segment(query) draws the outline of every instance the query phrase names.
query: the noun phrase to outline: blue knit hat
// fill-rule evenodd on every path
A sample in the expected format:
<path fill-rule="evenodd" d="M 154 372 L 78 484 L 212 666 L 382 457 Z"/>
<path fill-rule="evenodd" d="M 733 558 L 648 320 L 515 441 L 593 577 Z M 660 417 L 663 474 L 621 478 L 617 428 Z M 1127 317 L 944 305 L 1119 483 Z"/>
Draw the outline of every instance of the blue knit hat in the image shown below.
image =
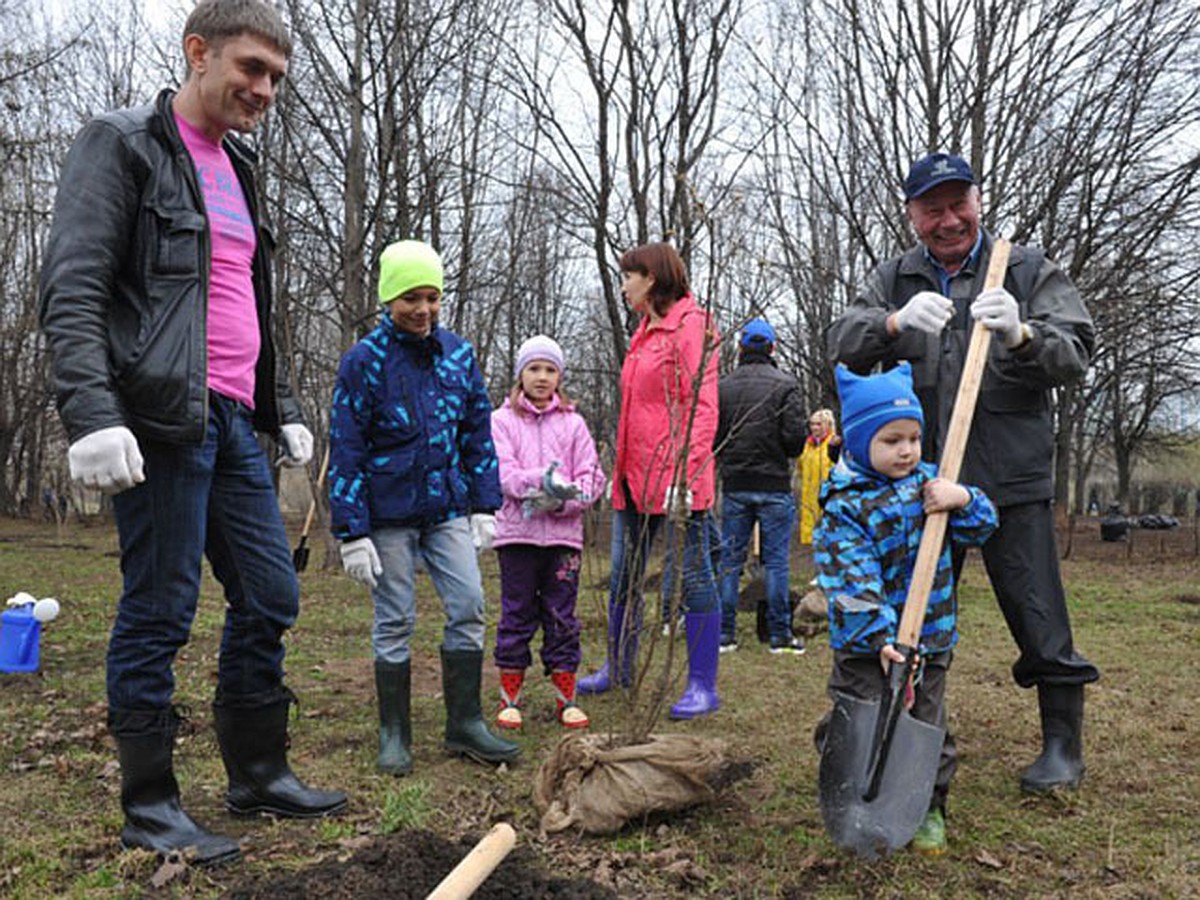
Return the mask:
<path fill-rule="evenodd" d="M 913 390 L 911 365 L 905 360 L 891 370 L 870 376 L 858 376 L 843 364 L 837 366 L 836 377 L 841 406 L 841 413 L 844 445 L 843 450 L 849 464 L 861 471 L 875 472 L 870 463 L 869 446 L 878 429 L 897 419 L 912 419 L 924 426 L 923 412 L 919 401 Z"/>

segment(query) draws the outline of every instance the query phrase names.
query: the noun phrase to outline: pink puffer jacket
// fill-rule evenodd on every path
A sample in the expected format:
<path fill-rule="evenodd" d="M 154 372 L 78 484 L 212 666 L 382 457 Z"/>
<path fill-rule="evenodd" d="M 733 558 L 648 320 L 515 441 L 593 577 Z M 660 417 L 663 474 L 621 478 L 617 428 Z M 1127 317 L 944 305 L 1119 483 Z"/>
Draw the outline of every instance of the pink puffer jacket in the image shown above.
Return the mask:
<path fill-rule="evenodd" d="M 581 549 L 583 544 L 583 510 L 602 495 L 606 481 L 593 440 L 582 416 L 571 406 L 564 406 L 556 394 L 545 410 L 539 410 L 522 395 L 518 412 L 508 400 L 492 413 L 492 436 L 498 458 L 503 504 L 496 516 L 495 547 L 511 544 L 556 545 Z M 541 488 L 543 473 L 555 459 L 560 463 L 557 472 L 563 480 L 580 488 L 585 499 L 567 501 L 560 511 L 536 513 L 526 518 L 522 502 L 530 493 Z"/>
<path fill-rule="evenodd" d="M 676 302 L 661 321 L 651 327 L 649 317 L 644 318 L 633 335 L 621 375 L 622 402 L 618 427 L 616 462 L 613 474 L 613 508 L 619 510 L 628 507 L 621 480 L 627 482 L 636 510 L 648 514 L 662 514 L 666 491 L 674 479 L 675 471 L 686 440 L 687 456 L 682 478 L 692 494 L 692 510 L 710 510 L 714 497 L 714 465 L 712 447 L 718 423 L 718 332 L 712 318 L 688 294 Z M 695 379 L 703 360 L 704 368 L 692 418 Z"/>

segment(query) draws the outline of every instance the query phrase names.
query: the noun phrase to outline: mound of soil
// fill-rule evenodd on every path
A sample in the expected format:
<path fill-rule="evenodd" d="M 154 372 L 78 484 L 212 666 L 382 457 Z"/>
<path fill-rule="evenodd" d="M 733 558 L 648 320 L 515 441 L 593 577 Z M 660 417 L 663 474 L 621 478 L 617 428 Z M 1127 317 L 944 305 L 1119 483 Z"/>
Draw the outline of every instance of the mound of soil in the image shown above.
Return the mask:
<path fill-rule="evenodd" d="M 330 860 L 299 871 L 258 875 L 229 887 L 224 896 L 233 900 L 265 900 L 270 897 L 291 900 L 315 900 L 319 898 L 390 898 L 400 900 L 425 898 L 470 851 L 479 838 L 465 838 L 455 843 L 426 830 L 411 830 L 375 839 L 344 861 Z M 618 897 L 612 890 L 587 879 L 552 878 L 541 869 L 531 849 L 517 846 L 471 896 L 476 900 L 607 900 Z"/>

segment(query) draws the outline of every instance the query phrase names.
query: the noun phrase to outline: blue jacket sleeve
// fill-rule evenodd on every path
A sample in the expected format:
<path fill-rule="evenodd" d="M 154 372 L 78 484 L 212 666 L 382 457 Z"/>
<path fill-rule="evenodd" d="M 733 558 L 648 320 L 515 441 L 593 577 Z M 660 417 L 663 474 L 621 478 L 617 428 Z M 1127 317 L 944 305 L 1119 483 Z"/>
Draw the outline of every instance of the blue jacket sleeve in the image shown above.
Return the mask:
<path fill-rule="evenodd" d="M 956 544 L 967 546 L 979 546 L 985 543 L 998 526 L 998 514 L 995 505 L 983 491 L 976 487 L 964 485 L 971 495 L 971 500 L 966 506 L 951 513 L 948 522 L 949 538 Z"/>
<path fill-rule="evenodd" d="M 462 468 L 469 485 L 470 513 L 495 512 L 503 503 L 500 482 L 498 460 L 491 433 L 491 418 L 492 408 L 482 374 L 471 350 L 470 377 L 463 418 L 458 432 L 458 445 Z"/>
<path fill-rule="evenodd" d="M 336 378 L 330 416 L 330 462 L 328 474 L 328 486 L 331 511 L 331 530 L 334 537 L 343 540 L 369 535 L 371 531 L 367 477 L 366 473 L 370 452 L 367 440 L 369 430 L 372 404 L 362 367 L 351 350 L 343 356 Z"/>
<path fill-rule="evenodd" d="M 855 653 L 872 654 L 894 639 L 898 623 L 897 613 L 888 603 L 881 561 L 875 549 L 877 543 L 865 523 L 858 521 L 847 504 L 835 499 L 828 503 L 814 539 L 818 583 L 828 600 L 831 648 Z"/>

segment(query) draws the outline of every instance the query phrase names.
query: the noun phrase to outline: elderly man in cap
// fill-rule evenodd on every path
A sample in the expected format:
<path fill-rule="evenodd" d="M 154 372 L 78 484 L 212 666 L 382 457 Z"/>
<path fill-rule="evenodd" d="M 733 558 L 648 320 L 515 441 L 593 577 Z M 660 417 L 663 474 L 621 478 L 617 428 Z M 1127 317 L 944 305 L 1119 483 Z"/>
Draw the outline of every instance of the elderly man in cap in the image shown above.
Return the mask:
<path fill-rule="evenodd" d="M 982 487 L 999 509 L 1000 527 L 981 550 L 989 579 L 1020 653 L 1012 676 L 1021 687 L 1037 686 L 1043 738 L 1042 754 L 1022 775 L 1021 788 L 1030 793 L 1077 787 L 1084 774 L 1082 747 L 1083 686 L 1099 678 L 1098 669 L 1075 650 L 1058 562 L 1052 509 L 1054 440 L 1051 390 L 1083 376 L 1095 345 L 1092 320 L 1069 276 L 1037 250 L 1014 245 L 1003 286 L 981 292 L 993 238 L 981 226 L 981 193 L 972 167 L 960 156 L 935 152 L 914 163 L 903 185 L 906 214 L 921 244 L 881 265 L 829 333 L 829 358 L 861 373 L 909 359 L 925 416 L 924 458 L 935 462 L 940 456 L 961 373 L 973 320 L 979 320 L 994 336 L 964 460 L 962 480 Z M 963 561 L 961 550 L 955 557 L 955 583 Z"/>
<path fill-rule="evenodd" d="M 714 446 L 718 457 L 723 490 L 720 595 L 722 621 L 720 652 L 737 650 L 736 617 L 740 579 L 753 526 L 759 524 L 771 654 L 803 654 L 804 643 L 792 635 L 789 590 L 790 541 L 797 510 L 790 482 L 792 466 L 806 438 L 806 417 L 797 381 L 777 368 L 773 356 L 776 339 L 775 331 L 767 321 L 758 317 L 746 323 L 739 338 L 739 359 L 737 368 L 719 381 L 719 421 Z"/>

